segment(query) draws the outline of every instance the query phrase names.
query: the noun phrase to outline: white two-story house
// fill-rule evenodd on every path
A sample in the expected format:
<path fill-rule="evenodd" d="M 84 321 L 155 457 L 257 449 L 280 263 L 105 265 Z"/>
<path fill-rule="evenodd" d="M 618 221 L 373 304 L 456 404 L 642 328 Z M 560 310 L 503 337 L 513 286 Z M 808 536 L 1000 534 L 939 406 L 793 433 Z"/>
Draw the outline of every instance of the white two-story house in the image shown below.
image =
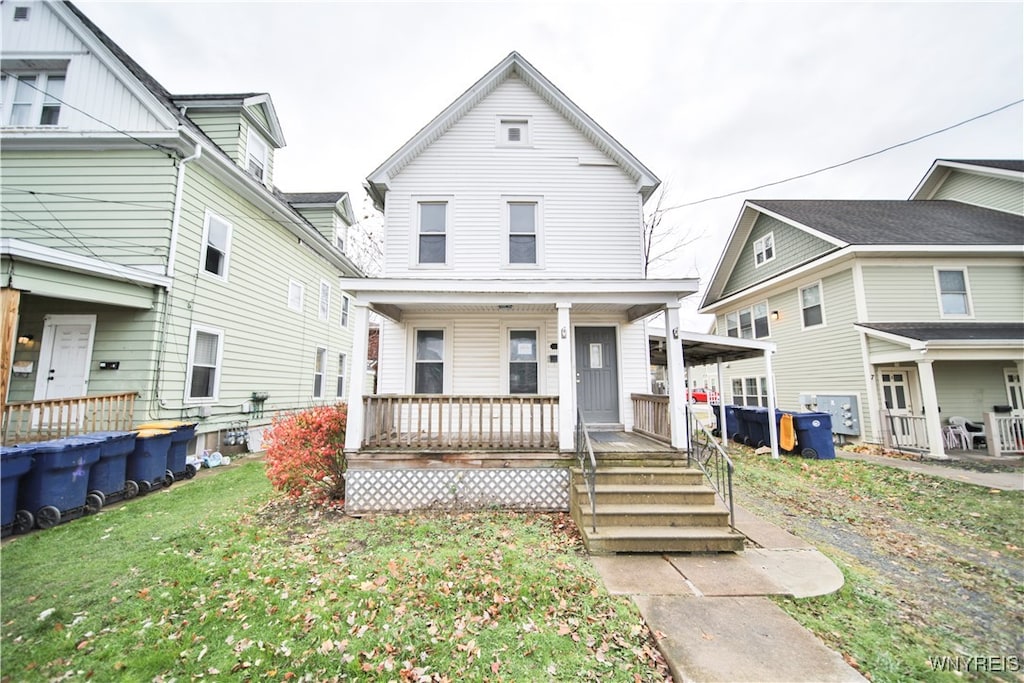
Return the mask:
<path fill-rule="evenodd" d="M 680 299 L 697 290 L 694 279 L 644 279 L 642 206 L 660 182 L 653 173 L 519 54 L 513 51 L 374 170 L 364 185 L 385 217 L 385 262 L 381 278 L 342 279 L 342 288 L 353 294 L 354 356 L 364 353 L 368 312 L 381 315 L 377 395 L 364 395 L 362 386 L 351 385 L 346 450 L 350 453 L 347 498 L 350 508 L 373 507 L 372 491 L 388 496 L 392 507 L 422 505 L 442 496 L 434 472 L 464 464 L 463 477 L 487 477 L 478 501 L 535 508 L 539 498 L 564 508 L 565 480 L 550 462 L 571 459 L 578 425 L 630 433 L 636 424 L 631 394 L 649 393 L 649 356 L 645 319 L 662 311 L 678 335 Z M 672 446 L 683 446 L 682 405 L 671 403 Z M 676 343 L 668 359 L 670 380 L 682 387 L 682 348 Z"/>

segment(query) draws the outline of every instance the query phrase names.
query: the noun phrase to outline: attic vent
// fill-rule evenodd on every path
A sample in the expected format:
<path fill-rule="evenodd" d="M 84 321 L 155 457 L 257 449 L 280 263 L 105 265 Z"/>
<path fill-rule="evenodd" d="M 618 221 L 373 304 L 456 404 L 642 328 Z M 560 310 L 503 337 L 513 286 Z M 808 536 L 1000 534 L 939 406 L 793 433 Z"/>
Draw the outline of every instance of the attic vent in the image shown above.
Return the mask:
<path fill-rule="evenodd" d="M 521 128 L 516 127 L 508 129 L 508 141 L 513 142 L 517 142 L 521 141 Z"/>
<path fill-rule="evenodd" d="M 29 17 L 29 12 L 30 8 L 27 6 L 19 6 L 14 8 L 14 21 L 27 21 Z"/>
<path fill-rule="evenodd" d="M 522 119 L 518 118 L 505 118 L 499 119 L 498 135 L 497 144 L 501 146 L 515 145 L 519 146 L 524 145 L 529 145 L 529 137 L 530 135 L 528 119 Z"/>

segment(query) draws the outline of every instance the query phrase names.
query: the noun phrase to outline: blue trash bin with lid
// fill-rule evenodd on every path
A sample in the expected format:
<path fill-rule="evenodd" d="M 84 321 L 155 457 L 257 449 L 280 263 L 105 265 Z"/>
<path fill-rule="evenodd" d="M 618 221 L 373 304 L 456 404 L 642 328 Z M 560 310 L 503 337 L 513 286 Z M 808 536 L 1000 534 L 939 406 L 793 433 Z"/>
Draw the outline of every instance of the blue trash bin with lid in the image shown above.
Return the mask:
<path fill-rule="evenodd" d="M 767 419 L 768 409 L 760 407 L 747 407 L 742 414 L 742 418 L 745 424 L 745 430 L 746 438 L 744 443 L 754 448 L 766 445 L 770 442 L 770 436 Z"/>
<path fill-rule="evenodd" d="M 724 405 L 726 433 L 729 439 L 732 439 L 739 429 L 739 417 L 737 411 L 737 406 L 731 405 Z M 715 405 L 713 409 L 714 423 L 714 427 L 713 434 L 720 437 L 722 435 L 720 421 L 720 406 Z"/>
<path fill-rule="evenodd" d="M 18 446 L 0 447 L 0 536 L 4 537 L 13 533 L 25 533 L 34 526 L 34 516 L 30 511 L 18 508 L 18 493 L 20 480 L 33 466 L 36 449 L 33 444 Z"/>
<path fill-rule="evenodd" d="M 727 408 L 733 408 L 733 415 L 735 419 L 735 425 L 730 425 L 736 428 L 730 433 L 730 437 L 735 443 L 746 444 L 749 435 L 747 431 L 748 427 L 745 415 L 750 409 L 744 406 L 727 406 Z"/>
<path fill-rule="evenodd" d="M 187 464 L 187 447 L 189 442 L 195 435 L 196 427 L 198 423 L 172 420 L 161 420 L 137 425 L 136 429 L 159 429 L 172 431 L 171 443 L 169 449 L 166 468 L 173 481 L 179 481 L 186 478 L 191 479 L 197 472 L 195 465 Z"/>
<path fill-rule="evenodd" d="M 132 453 L 126 459 L 126 479 L 137 483 L 140 495 L 173 483 L 173 478 L 167 478 L 167 460 L 173 431 L 164 429 L 145 429 L 137 431 Z"/>
<path fill-rule="evenodd" d="M 89 473 L 91 466 L 100 458 L 100 443 L 94 440 L 73 437 L 35 444 L 35 461 L 33 466 L 21 481 L 18 494 L 18 507 L 29 511 L 35 516 L 35 525 L 42 529 L 48 529 L 61 522 L 77 518 L 94 510 L 86 508 Z"/>
<path fill-rule="evenodd" d="M 127 458 L 133 452 L 136 438 L 135 432 L 127 431 L 105 431 L 103 432 L 94 432 L 88 435 L 100 440 L 101 448 L 100 460 L 90 469 L 89 496 L 98 496 L 101 500 L 101 506 L 118 500 L 134 498 L 140 490 L 136 481 L 127 479 Z"/>
<path fill-rule="evenodd" d="M 797 443 L 797 451 L 806 458 L 835 459 L 835 449 L 832 432 L 831 414 L 822 412 L 811 412 L 809 413 L 795 413 L 793 417 Z"/>

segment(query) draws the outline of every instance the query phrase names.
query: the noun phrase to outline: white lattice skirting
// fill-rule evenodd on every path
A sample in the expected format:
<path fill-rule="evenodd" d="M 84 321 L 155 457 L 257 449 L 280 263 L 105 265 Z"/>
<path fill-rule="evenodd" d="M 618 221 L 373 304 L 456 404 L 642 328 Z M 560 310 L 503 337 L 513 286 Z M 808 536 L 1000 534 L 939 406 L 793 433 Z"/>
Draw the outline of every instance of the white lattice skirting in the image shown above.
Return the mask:
<path fill-rule="evenodd" d="M 346 473 L 346 510 L 351 513 L 424 509 L 477 509 L 489 507 L 545 511 L 568 511 L 570 472 L 564 468 L 534 468 L 530 469 L 473 469 L 425 470 L 415 469 L 359 470 L 349 469 Z"/>

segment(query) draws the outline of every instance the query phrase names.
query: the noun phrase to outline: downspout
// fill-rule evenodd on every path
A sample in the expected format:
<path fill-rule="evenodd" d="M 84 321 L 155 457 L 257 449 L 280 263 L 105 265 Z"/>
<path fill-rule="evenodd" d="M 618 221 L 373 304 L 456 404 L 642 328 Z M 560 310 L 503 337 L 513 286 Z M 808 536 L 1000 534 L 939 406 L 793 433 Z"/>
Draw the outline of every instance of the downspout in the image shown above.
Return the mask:
<path fill-rule="evenodd" d="M 196 143 L 195 150 L 193 154 L 180 160 L 178 169 L 174 201 L 168 259 L 165 273 L 168 278 L 173 278 L 175 257 L 180 227 L 181 208 L 186 168 L 186 164 L 201 157 L 202 147 L 201 143 Z M 172 282 L 169 286 L 174 286 Z"/>

